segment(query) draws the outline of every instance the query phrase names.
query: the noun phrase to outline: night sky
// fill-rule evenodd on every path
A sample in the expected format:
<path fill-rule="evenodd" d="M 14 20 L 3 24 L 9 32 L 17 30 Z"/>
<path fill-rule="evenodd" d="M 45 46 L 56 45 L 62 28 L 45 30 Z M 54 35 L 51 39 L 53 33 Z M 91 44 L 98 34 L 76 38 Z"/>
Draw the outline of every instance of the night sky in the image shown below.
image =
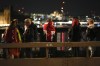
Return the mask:
<path fill-rule="evenodd" d="M 0 0 L 0 7 L 1 9 L 4 5 L 5 6 L 9 4 L 12 4 L 13 5 L 15 10 L 17 10 L 24 7 L 25 12 L 33 12 L 37 13 L 35 12 L 42 13 L 50 13 L 56 10 L 56 11 L 60 11 L 61 5 L 62 0 Z M 68 10 L 69 15 L 86 15 L 92 13 L 90 12 L 100 15 L 100 10 L 99 6 L 100 8 L 100 4 L 99 0 L 65 0 L 65 3 L 66 1 L 64 8 L 66 13 Z"/>

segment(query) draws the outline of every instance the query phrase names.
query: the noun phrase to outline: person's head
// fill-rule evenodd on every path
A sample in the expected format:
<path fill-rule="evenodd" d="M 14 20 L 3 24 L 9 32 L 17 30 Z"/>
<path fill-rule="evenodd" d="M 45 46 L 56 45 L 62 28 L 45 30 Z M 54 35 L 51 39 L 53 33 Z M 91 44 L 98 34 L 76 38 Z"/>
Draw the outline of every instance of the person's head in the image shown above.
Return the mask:
<path fill-rule="evenodd" d="M 49 18 L 48 17 L 47 22 L 52 22 L 52 20 L 53 19 Z"/>
<path fill-rule="evenodd" d="M 13 21 L 15 21 L 18 25 L 18 19 L 13 19 Z"/>
<path fill-rule="evenodd" d="M 78 19 L 78 17 L 74 16 L 73 19 Z"/>
<path fill-rule="evenodd" d="M 51 18 L 48 18 L 47 21 L 49 25 L 54 25 L 54 24 Z"/>
<path fill-rule="evenodd" d="M 26 18 L 28 19 L 25 19 L 25 25 L 27 26 L 31 25 L 32 21 L 30 18 Z"/>
<path fill-rule="evenodd" d="M 87 20 L 88 24 L 94 24 L 94 20 L 90 18 Z"/>
<path fill-rule="evenodd" d="M 18 19 L 14 19 L 12 20 L 18 22 Z"/>
<path fill-rule="evenodd" d="M 10 27 L 16 27 L 17 26 L 17 22 L 16 21 L 12 21 L 10 25 Z"/>
<path fill-rule="evenodd" d="M 79 25 L 79 21 L 77 17 L 73 17 L 72 24 L 72 26 Z"/>

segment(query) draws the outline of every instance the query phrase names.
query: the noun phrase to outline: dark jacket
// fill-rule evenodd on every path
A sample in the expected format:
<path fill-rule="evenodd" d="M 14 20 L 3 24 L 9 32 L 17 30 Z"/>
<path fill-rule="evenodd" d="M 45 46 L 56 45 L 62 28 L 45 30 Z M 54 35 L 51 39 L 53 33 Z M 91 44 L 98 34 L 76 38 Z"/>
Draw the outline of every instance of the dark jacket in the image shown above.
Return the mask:
<path fill-rule="evenodd" d="M 37 30 L 37 26 L 36 25 L 32 23 L 28 28 L 25 33 L 24 36 L 24 42 L 33 42 L 37 41 L 37 32 L 38 34 Z"/>
<path fill-rule="evenodd" d="M 87 35 L 88 41 L 93 41 L 95 39 L 96 33 L 94 26 L 93 28 L 87 28 L 86 37 Z"/>
<path fill-rule="evenodd" d="M 81 29 L 80 25 L 74 25 L 71 30 L 71 41 L 72 41 L 76 42 L 81 40 Z"/>

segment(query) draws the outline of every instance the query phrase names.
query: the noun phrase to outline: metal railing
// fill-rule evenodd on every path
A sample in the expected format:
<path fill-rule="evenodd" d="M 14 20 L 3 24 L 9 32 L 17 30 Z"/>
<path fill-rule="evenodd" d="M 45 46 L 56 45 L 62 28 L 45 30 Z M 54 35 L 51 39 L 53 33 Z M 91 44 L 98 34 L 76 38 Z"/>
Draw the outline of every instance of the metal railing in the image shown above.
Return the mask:
<path fill-rule="evenodd" d="M 34 66 L 32 65 L 37 66 L 46 66 L 44 65 L 51 66 L 99 66 L 100 64 L 100 58 L 98 57 L 89 57 L 88 53 L 88 49 L 87 50 L 86 57 L 73 57 L 67 58 L 69 57 L 61 58 L 51 58 L 47 57 L 49 56 L 48 54 L 50 46 L 51 47 L 87 47 L 87 48 L 90 46 L 94 47 L 98 47 L 100 46 L 100 42 L 98 41 L 99 42 L 95 41 L 91 41 L 93 42 L 62 42 L 64 43 L 60 42 L 37 42 L 23 43 L 17 43 L 19 44 L 15 43 L 10 43 L 12 44 L 4 43 L 6 44 L 2 43 L 0 45 L 0 49 L 3 48 L 29 48 L 38 47 L 42 47 L 46 48 L 46 57 L 44 58 L 29 58 L 25 59 L 27 58 L 21 59 L 22 58 L 16 59 L 1 59 L 0 62 L 0 66 L 8 66 L 6 65 L 11 66 L 23 66 L 21 65 L 26 66 Z"/>

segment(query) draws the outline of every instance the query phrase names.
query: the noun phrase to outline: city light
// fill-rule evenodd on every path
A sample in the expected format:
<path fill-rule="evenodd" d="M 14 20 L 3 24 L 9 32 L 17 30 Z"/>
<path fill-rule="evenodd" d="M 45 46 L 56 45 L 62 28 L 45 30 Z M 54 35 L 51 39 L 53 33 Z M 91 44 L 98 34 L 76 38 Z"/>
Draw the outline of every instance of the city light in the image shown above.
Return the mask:
<path fill-rule="evenodd" d="M 61 9 L 64 9 L 62 6 Z"/>
<path fill-rule="evenodd" d="M 63 5 L 65 3 L 63 0 Z"/>
<path fill-rule="evenodd" d="M 61 9 L 61 13 L 64 13 L 64 9 Z"/>
<path fill-rule="evenodd" d="M 17 10 L 20 12 L 22 10 Z"/>

